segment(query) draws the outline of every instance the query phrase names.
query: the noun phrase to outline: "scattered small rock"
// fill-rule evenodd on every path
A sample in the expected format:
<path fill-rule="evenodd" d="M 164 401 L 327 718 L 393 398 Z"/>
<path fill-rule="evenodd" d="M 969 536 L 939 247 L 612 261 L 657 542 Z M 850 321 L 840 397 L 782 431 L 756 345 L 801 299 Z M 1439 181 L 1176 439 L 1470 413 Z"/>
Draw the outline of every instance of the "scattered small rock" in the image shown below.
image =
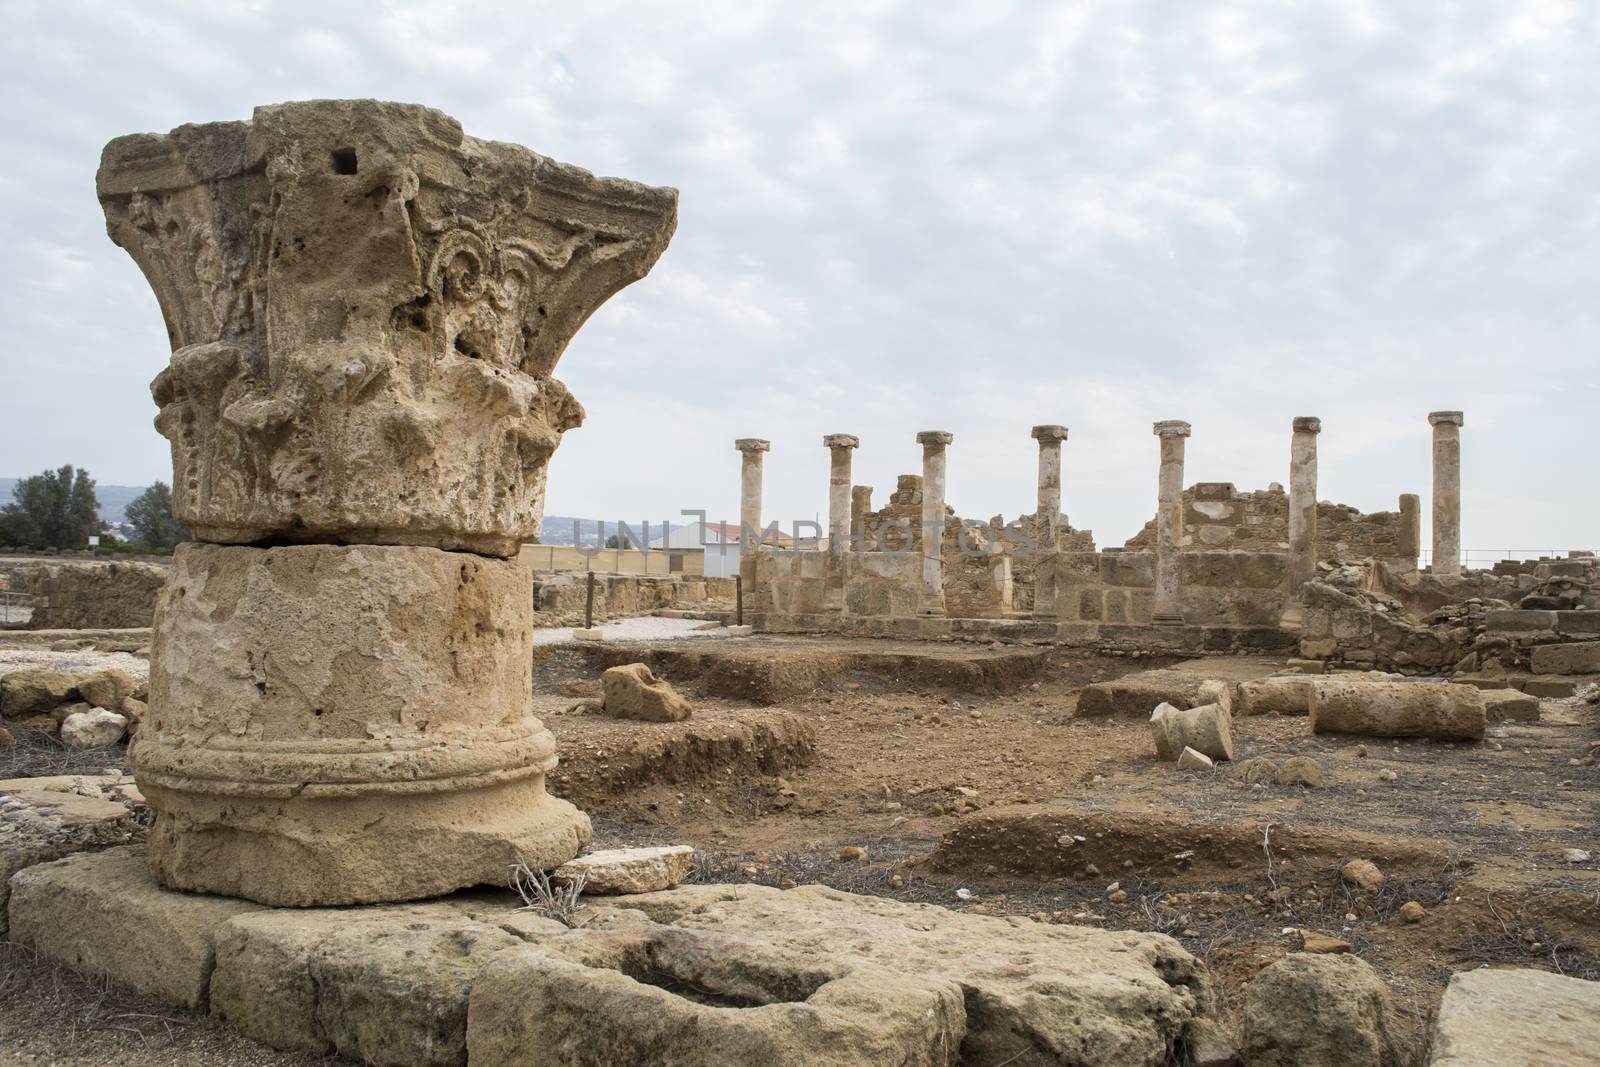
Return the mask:
<path fill-rule="evenodd" d="M 1568 848 L 1562 851 L 1562 859 L 1568 863 L 1585 863 L 1590 862 L 1593 857 L 1591 852 L 1587 850 L 1579 848 Z"/>
<path fill-rule="evenodd" d="M 1295 756 L 1286 760 L 1278 769 L 1275 779 L 1278 785 L 1289 786 L 1317 787 L 1323 785 L 1324 773 L 1321 765 L 1311 758 L 1302 756 Z"/>
<path fill-rule="evenodd" d="M 116 743 L 125 733 L 128 723 L 126 716 L 101 708 L 96 708 L 86 712 L 76 712 L 68 716 L 62 723 L 60 736 L 63 743 L 69 747 L 81 749 L 102 747 Z"/>
<path fill-rule="evenodd" d="M 1341 873 L 1344 881 L 1364 891 L 1374 891 L 1380 887 L 1385 877 L 1380 868 L 1370 861 L 1363 859 L 1356 859 L 1348 862 L 1343 866 Z"/>
<path fill-rule="evenodd" d="M 1386 768 L 1379 771 L 1377 776 L 1380 781 L 1389 782 L 1393 782 L 1398 780 L 1398 775 L 1395 771 Z"/>
<path fill-rule="evenodd" d="M 1425 909 L 1419 902 L 1412 900 L 1402 905 L 1398 913 L 1403 922 L 1410 924 L 1420 923 L 1425 918 L 1427 913 Z"/>
<path fill-rule="evenodd" d="M 1212 769 L 1215 765 L 1211 758 L 1191 747 L 1186 746 L 1177 760 L 1177 768 L 1182 769 Z"/>
<path fill-rule="evenodd" d="M 1346 953 L 1352 951 L 1353 947 L 1352 943 L 1348 941 L 1312 931 L 1301 931 L 1304 952 L 1321 954 Z"/>
<path fill-rule="evenodd" d="M 839 849 L 836 855 L 838 860 L 843 861 L 863 861 L 867 859 L 868 853 L 866 849 L 856 846 L 847 846 Z"/>

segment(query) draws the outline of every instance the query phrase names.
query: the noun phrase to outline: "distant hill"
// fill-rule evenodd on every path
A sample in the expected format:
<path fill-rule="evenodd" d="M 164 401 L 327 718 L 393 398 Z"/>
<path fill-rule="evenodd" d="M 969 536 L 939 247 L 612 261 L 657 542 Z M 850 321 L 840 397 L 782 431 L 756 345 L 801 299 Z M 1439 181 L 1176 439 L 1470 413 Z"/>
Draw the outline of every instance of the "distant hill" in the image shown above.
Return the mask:
<path fill-rule="evenodd" d="M 108 522 L 117 523 L 125 521 L 125 507 L 147 489 L 147 486 L 130 486 L 110 485 L 101 483 L 96 485 L 96 497 L 99 505 L 98 512 L 100 518 Z M 13 488 L 20 479 L 0 477 L 0 504 L 9 503 L 13 498 Z"/>

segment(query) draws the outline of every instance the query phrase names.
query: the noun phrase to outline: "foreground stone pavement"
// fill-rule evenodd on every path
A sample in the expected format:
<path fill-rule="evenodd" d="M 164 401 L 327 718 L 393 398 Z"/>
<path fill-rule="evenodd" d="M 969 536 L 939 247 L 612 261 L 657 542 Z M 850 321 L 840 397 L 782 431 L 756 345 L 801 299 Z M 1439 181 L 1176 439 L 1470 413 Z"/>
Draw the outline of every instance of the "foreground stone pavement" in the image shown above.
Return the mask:
<path fill-rule="evenodd" d="M 1429 1067 L 1473 1067 L 1490 1064 L 1500 1067 L 1580 1067 L 1600 1059 L 1600 984 L 1535 970 L 1511 969 L 1464 972 L 1453 975 L 1440 1007 L 1428 1061 Z"/>
<path fill-rule="evenodd" d="M 760 1064 L 1003 1064 L 1162 1065 L 1212 1028 L 1212 995 L 1203 966 L 1170 937 L 958 913 L 811 886 L 785 891 L 759 886 L 686 886 L 586 907 L 579 929 L 518 910 L 510 893 L 477 892 L 432 902 L 347 909 L 277 910 L 247 902 L 164 890 L 151 877 L 142 848 L 133 845 L 32 866 L 12 879 L 12 938 L 55 960 L 179 1007 L 212 1012 L 267 1045 L 343 1055 L 373 1064 Z"/>
<path fill-rule="evenodd" d="M 510 557 L 540 528 L 548 458 L 584 411 L 552 373 L 570 338 L 603 301 L 650 270 L 676 227 L 676 191 L 598 177 L 517 146 L 470 139 L 453 119 L 429 108 L 364 100 L 293 103 L 257 109 L 251 120 L 119 138 L 105 147 L 97 183 L 111 237 L 138 262 L 159 299 L 173 345 L 172 361 L 151 386 L 173 454 L 174 513 L 202 543 L 181 545 L 155 614 L 149 718 L 133 760 L 154 815 L 149 859 L 164 885 L 296 906 L 414 899 L 503 878 L 518 859 L 546 869 L 572 858 L 591 835 L 587 816 L 544 792 L 555 743 L 530 708 L 532 577 Z"/>

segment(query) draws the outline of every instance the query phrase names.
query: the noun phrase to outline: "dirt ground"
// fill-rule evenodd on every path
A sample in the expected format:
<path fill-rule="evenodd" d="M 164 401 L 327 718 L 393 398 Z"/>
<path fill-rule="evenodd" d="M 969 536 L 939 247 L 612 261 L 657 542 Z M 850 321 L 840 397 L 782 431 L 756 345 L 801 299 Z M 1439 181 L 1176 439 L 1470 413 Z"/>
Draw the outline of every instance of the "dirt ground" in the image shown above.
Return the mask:
<path fill-rule="evenodd" d="M 1535 967 L 1600 980 L 1600 859 L 1569 864 L 1562 850 L 1581 847 L 1600 857 L 1600 774 L 1590 753 L 1600 740 L 1596 709 L 1575 701 L 1545 702 L 1541 723 L 1493 723 L 1483 743 L 1312 736 L 1306 716 L 1235 718 L 1235 765 L 1250 757 L 1312 756 L 1326 775 L 1319 788 L 1249 783 L 1227 768 L 1185 772 L 1156 760 L 1145 720 L 1075 718 L 1077 694 L 1085 684 L 1156 667 L 1233 680 L 1261 677 L 1283 666 L 1270 657 L 1146 658 L 1093 656 L 1046 649 L 765 637 L 745 641 L 585 649 L 562 645 L 539 649 L 534 682 L 536 709 L 557 736 L 562 763 L 550 785 L 591 812 L 598 847 L 684 841 L 700 849 L 692 880 L 792 885 L 806 882 L 966 910 L 1173 935 L 1211 967 L 1224 1020 L 1237 1019 L 1244 983 L 1272 959 L 1301 948 L 1303 930 L 1344 939 L 1388 981 L 1404 1024 L 1417 1045 L 1451 972 L 1487 964 Z M 0 1063 L 298 1064 L 312 1061 L 272 1052 L 203 1022 L 128 1005 L 108 992 L 12 953 L 0 982 Z M 647 659 L 695 704 L 687 724 L 631 724 L 572 709 L 597 691 L 603 663 Z M 780 673 L 825 661 L 818 689 L 765 704 L 706 692 L 727 690 L 726 654 Z M 1345 886 L 1339 868 L 1349 859 L 1373 859 L 1387 876 L 1376 892 Z M 1399 906 L 1414 899 L 1427 913 L 1417 924 L 1399 920 Z"/>
<path fill-rule="evenodd" d="M 953 692 L 948 661 L 1017 654 L 1015 649 L 769 637 L 742 653 L 774 658 L 855 654 L 857 667 L 815 692 L 757 709 L 703 692 L 704 664 L 678 684 L 705 721 L 727 714 L 796 716 L 816 730 L 810 763 L 775 775 L 711 769 L 696 781 L 635 785 L 608 798 L 586 797 L 601 844 L 685 842 L 700 848 L 696 879 L 787 885 L 806 882 L 960 909 L 1174 935 L 1211 966 L 1225 1018 L 1237 1018 L 1244 985 L 1261 967 L 1302 946 L 1302 930 L 1343 939 L 1386 978 L 1411 1037 L 1420 1040 L 1451 972 L 1487 964 L 1525 966 L 1600 980 L 1600 775 L 1590 754 L 1600 737 L 1596 711 L 1575 701 L 1546 701 L 1539 723 L 1493 723 L 1483 743 L 1315 736 L 1305 715 L 1234 719 L 1235 758 L 1311 756 L 1326 774 L 1319 788 L 1247 783 L 1228 770 L 1184 771 L 1156 760 L 1146 720 L 1075 718 L 1076 695 L 1085 684 L 1155 667 L 1236 681 L 1265 676 L 1284 665 L 1268 656 L 1141 660 L 1048 652 L 1019 686 L 985 684 L 986 671 L 966 672 L 975 685 Z M 536 698 L 569 766 L 615 757 L 622 736 L 660 731 L 665 727 L 610 722 L 567 710 L 599 673 L 591 654 L 554 649 L 536 667 Z M 1374 860 L 1387 877 L 1375 893 L 1347 887 L 1339 870 L 1350 859 Z M 1428 912 L 1420 923 L 1403 923 L 1396 913 L 1413 899 Z M 1596 859 L 1575 865 L 1561 858 L 1568 848 L 1588 849 Z M 1060 834 L 1087 839 L 1063 849 Z M 939 660 L 922 672 L 921 655 Z"/>

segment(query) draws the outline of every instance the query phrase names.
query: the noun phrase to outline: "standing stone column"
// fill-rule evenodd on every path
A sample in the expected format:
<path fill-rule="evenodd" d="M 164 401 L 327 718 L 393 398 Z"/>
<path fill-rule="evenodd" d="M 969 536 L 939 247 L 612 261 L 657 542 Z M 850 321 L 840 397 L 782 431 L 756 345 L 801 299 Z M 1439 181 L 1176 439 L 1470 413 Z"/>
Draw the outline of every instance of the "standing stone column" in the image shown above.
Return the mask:
<path fill-rule="evenodd" d="M 1036 524 L 1039 539 L 1037 563 L 1034 572 L 1034 617 L 1047 620 L 1057 618 L 1055 569 L 1059 552 L 1059 524 L 1061 504 L 1061 445 L 1068 437 L 1068 428 L 1058 425 L 1039 425 L 1032 428 L 1031 436 L 1039 442 Z"/>
<path fill-rule="evenodd" d="M 1283 624 L 1291 628 L 1299 627 L 1301 618 L 1300 592 L 1303 586 L 1314 578 L 1316 573 L 1317 499 L 1317 438 L 1321 429 L 1320 419 L 1313 417 L 1296 417 L 1292 423 L 1288 502 L 1288 533 L 1289 551 L 1285 608 L 1282 617 Z"/>
<path fill-rule="evenodd" d="M 1433 428 L 1432 545 L 1432 569 L 1434 574 L 1444 576 L 1459 576 L 1461 571 L 1460 512 L 1460 429 L 1465 422 L 1461 411 L 1437 411 L 1429 414 L 1429 421 Z"/>
<path fill-rule="evenodd" d="M 760 602 L 757 593 L 759 566 L 763 480 L 763 453 L 770 451 L 770 441 L 761 439 L 739 439 L 734 443 L 741 453 L 740 506 L 740 571 L 746 610 L 752 610 Z"/>
<path fill-rule="evenodd" d="M 831 554 L 836 559 L 841 557 L 851 529 L 852 463 L 852 451 L 859 446 L 859 438 L 848 434 L 834 434 L 823 437 L 823 444 L 830 449 L 829 516 L 828 534 Z"/>
<path fill-rule="evenodd" d="M 831 434 L 823 437 L 823 444 L 830 449 L 830 469 L 828 535 L 829 553 L 825 561 L 827 565 L 827 605 L 830 610 L 842 612 L 845 608 L 845 585 L 849 566 L 848 551 L 851 515 L 851 453 L 859 444 L 859 438 L 848 434 Z"/>
<path fill-rule="evenodd" d="M 1153 423 L 1153 432 L 1159 437 L 1160 461 L 1158 484 L 1158 508 L 1156 517 L 1155 598 L 1152 620 L 1158 624 L 1182 624 L 1182 600 L 1181 545 L 1183 522 L 1182 496 L 1184 472 L 1185 440 L 1191 434 L 1191 424 L 1180 420 L 1166 420 Z"/>
<path fill-rule="evenodd" d="M 871 502 L 873 487 L 862 485 L 854 485 L 851 489 L 850 514 L 850 528 L 853 536 L 860 536 L 864 534 L 865 517 L 871 510 Z M 867 546 L 863 543 L 860 550 L 866 550 Z"/>
<path fill-rule="evenodd" d="M 154 875 L 169 888 L 242 896 L 273 905 L 337 905 L 429 897 L 479 883 L 503 884 L 517 859 L 548 869 L 572 857 L 591 836 L 587 816 L 544 791 L 555 740 L 531 712 L 531 574 L 513 557 L 539 530 L 549 456 L 585 413 L 552 372 L 569 339 L 602 302 L 652 268 L 676 226 L 676 192 L 595 176 L 514 145 L 476 140 L 438 110 L 372 101 L 311 101 L 258 108 L 250 122 L 212 123 L 115 139 L 105 148 L 96 184 L 111 238 L 131 254 L 157 295 L 174 352 L 153 384 L 158 430 L 172 442 L 174 513 L 200 541 L 179 546 L 153 624 L 149 710 L 130 759 L 153 816 L 148 851 Z"/>
<path fill-rule="evenodd" d="M 942 534 L 945 523 L 946 448 L 953 440 L 953 434 L 941 431 L 925 431 L 917 434 L 916 440 L 923 446 L 922 503 L 921 511 L 922 581 L 919 593 L 919 614 L 933 616 L 945 615 L 942 558 Z"/>
<path fill-rule="evenodd" d="M 1415 569 L 1420 551 L 1420 497 L 1416 494 L 1400 494 L 1398 503 L 1400 520 L 1399 541 L 1399 555 L 1410 560 L 1410 566 Z"/>

